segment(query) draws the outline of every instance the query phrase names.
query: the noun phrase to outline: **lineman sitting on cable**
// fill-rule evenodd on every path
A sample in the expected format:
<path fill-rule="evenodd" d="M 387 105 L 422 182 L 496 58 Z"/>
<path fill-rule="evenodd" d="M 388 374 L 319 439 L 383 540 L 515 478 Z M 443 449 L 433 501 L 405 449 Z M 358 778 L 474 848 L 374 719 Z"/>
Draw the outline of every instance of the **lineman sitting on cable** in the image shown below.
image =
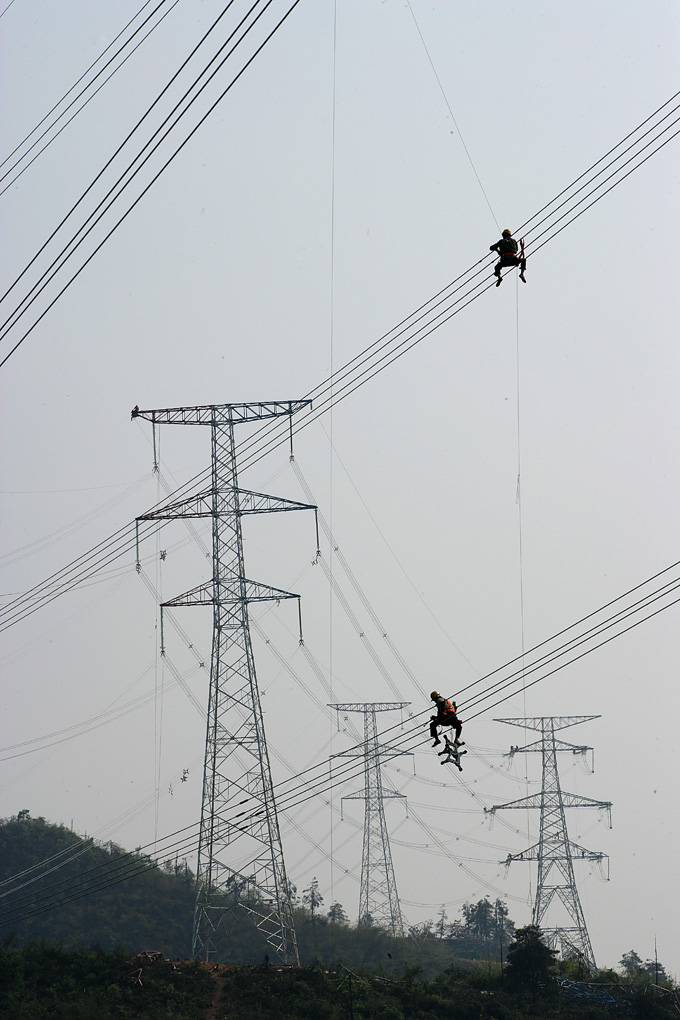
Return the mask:
<path fill-rule="evenodd" d="M 441 727 L 450 726 L 455 728 L 455 738 L 454 742 L 457 747 L 466 742 L 460 740 L 462 728 L 462 724 L 457 715 L 457 710 L 456 703 L 448 701 L 435 690 L 431 694 L 431 698 L 435 703 L 437 710 L 437 715 L 432 717 L 430 721 L 430 734 L 434 741 L 432 746 L 438 746 L 441 742 L 437 734 L 437 726 Z"/>
<path fill-rule="evenodd" d="M 520 270 L 520 279 L 526 284 L 525 272 L 526 268 L 526 258 L 525 260 L 522 241 L 522 254 L 518 255 L 519 247 L 518 242 L 512 237 L 512 233 L 508 227 L 502 231 L 502 238 L 497 242 L 490 246 L 490 251 L 497 251 L 500 256 L 498 263 L 494 266 L 494 273 L 497 278 L 496 286 L 499 287 L 502 281 L 501 268 L 519 266 Z"/>

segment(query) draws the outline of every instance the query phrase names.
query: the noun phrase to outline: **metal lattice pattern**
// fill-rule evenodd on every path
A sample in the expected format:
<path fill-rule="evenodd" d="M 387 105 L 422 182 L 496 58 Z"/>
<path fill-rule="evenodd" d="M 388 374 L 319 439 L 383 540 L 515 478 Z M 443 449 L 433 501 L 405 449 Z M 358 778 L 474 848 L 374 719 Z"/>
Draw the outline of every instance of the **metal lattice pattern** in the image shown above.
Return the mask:
<path fill-rule="evenodd" d="M 340 756 L 364 756 L 364 790 L 347 796 L 343 800 L 359 799 L 365 802 L 359 918 L 360 923 L 376 924 L 386 928 L 394 936 L 403 936 L 404 928 L 398 896 L 383 802 L 387 798 L 405 799 L 404 795 L 391 790 L 385 791 L 382 780 L 381 760 L 408 753 L 400 749 L 379 743 L 376 718 L 377 711 L 403 710 L 410 703 L 366 703 L 337 704 L 329 706 L 339 711 L 358 711 L 364 713 L 364 748 L 343 752 Z"/>
<path fill-rule="evenodd" d="M 494 807 L 489 810 L 540 808 L 540 832 L 538 844 L 516 855 L 508 855 L 505 864 L 517 860 L 538 862 L 537 888 L 531 923 L 541 927 L 549 945 L 560 950 L 564 957 L 576 957 L 594 970 L 595 960 L 576 884 L 573 865 L 574 856 L 581 860 L 602 861 L 605 855 L 587 850 L 569 840 L 564 807 L 595 807 L 611 811 L 611 802 L 599 801 L 561 791 L 557 762 L 557 751 L 586 754 L 592 748 L 567 743 L 555 738 L 555 731 L 594 719 L 599 716 L 573 716 L 520 719 L 501 719 L 497 721 L 541 731 L 541 740 L 523 747 L 511 747 L 511 754 L 536 752 L 542 754 L 542 788 L 540 793 Z M 571 923 L 543 927 L 543 923 L 556 900 L 564 907 Z"/>
<path fill-rule="evenodd" d="M 213 605 L 213 635 L 193 939 L 193 956 L 212 960 L 220 954 L 221 935 L 229 913 L 236 908 L 247 911 L 281 961 L 298 964 L 298 953 L 249 627 L 248 602 L 299 597 L 245 578 L 241 517 L 245 513 L 311 508 L 306 504 L 297 504 L 238 488 L 234 424 L 293 413 L 308 402 L 212 406 L 137 412 L 155 423 L 211 425 L 212 481 L 210 490 L 164 508 L 150 517 L 212 517 L 212 581 L 163 604 L 176 606 Z"/>

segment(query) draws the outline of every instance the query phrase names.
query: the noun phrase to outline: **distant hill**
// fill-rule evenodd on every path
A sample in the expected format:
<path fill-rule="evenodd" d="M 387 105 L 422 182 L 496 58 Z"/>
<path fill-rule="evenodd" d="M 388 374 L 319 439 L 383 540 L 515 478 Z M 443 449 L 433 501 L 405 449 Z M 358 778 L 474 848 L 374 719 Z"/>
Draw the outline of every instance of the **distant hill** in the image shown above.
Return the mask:
<path fill-rule="evenodd" d="M 0 912 L 0 937 L 11 932 L 19 945 L 35 938 L 65 945 L 98 946 L 108 951 L 121 946 L 129 953 L 155 949 L 172 959 L 190 958 L 196 878 L 183 862 L 168 862 L 160 866 L 144 854 L 80 837 L 67 828 L 21 812 L 19 816 L 0 821 L 0 882 L 7 884 Z M 340 904 L 334 904 L 336 924 L 319 910 L 313 914 L 299 902 L 293 911 L 301 961 L 343 959 L 349 966 L 419 966 L 430 976 L 448 967 L 456 958 L 452 942 L 430 938 L 420 928 L 412 938 L 394 939 L 377 926 L 348 924 Z M 266 954 L 274 955 L 243 909 L 238 908 L 230 913 L 221 960 L 227 963 L 262 963 Z"/>
<path fill-rule="evenodd" d="M 192 920 L 195 894 L 194 876 L 182 866 L 158 867 L 147 857 L 138 853 L 129 854 L 111 842 L 104 845 L 78 836 L 64 826 L 51 824 L 40 818 L 34 819 L 21 811 L 19 817 L 0 821 L 0 882 L 7 884 L 0 914 L 0 936 L 12 932 L 20 943 L 37 936 L 53 943 L 96 945 L 108 950 L 121 945 L 131 950 L 156 949 L 173 958 L 190 957 Z"/>

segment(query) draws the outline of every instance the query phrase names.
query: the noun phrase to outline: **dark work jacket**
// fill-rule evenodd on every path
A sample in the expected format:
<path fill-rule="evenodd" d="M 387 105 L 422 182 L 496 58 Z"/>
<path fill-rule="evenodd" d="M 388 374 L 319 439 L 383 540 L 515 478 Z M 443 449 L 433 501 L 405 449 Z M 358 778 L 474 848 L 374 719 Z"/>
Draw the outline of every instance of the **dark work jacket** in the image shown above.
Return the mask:
<path fill-rule="evenodd" d="M 502 237 L 500 241 L 490 247 L 490 251 L 497 251 L 499 255 L 510 254 L 517 254 L 519 247 L 518 243 L 513 237 Z"/>

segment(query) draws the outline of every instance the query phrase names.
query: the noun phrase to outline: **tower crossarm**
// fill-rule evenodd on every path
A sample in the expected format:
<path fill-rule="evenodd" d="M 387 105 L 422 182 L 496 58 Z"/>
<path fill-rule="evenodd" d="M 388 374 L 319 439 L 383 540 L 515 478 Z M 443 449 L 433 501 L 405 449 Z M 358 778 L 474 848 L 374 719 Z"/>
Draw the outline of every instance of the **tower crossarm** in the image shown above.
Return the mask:
<path fill-rule="evenodd" d="M 540 792 L 504 804 L 494 805 L 490 808 L 485 808 L 484 813 L 493 814 L 498 810 L 511 809 L 522 809 L 541 808 L 544 803 L 544 794 Z M 564 807 L 592 807 L 611 810 L 612 802 L 596 800 L 579 795 L 561 791 L 562 803 Z"/>
<path fill-rule="evenodd" d="M 562 800 L 564 807 L 595 808 L 611 811 L 612 806 L 612 802 L 597 800 L 579 795 L 562 791 Z"/>
<path fill-rule="evenodd" d="M 559 730 L 584 723 L 602 717 L 599 715 L 583 715 L 581 716 L 549 717 L 507 718 L 498 718 L 494 720 L 503 723 L 511 725 L 515 725 L 523 728 L 536 730 L 540 732 L 545 732 L 547 727 L 551 728 L 553 732 Z"/>
<path fill-rule="evenodd" d="M 518 809 L 541 808 L 541 794 L 537 793 L 507 803 L 495 805 L 489 808 L 484 808 L 484 814 L 494 814 L 497 810 L 512 809 Z"/>
<path fill-rule="evenodd" d="M 574 842 L 569 841 L 572 859 L 602 862 L 609 859 L 608 855 L 601 852 L 589 850 Z"/>
<path fill-rule="evenodd" d="M 225 605 L 245 602 L 280 601 L 286 599 L 300 599 L 299 594 L 289 592 L 257 582 L 244 580 L 244 590 L 238 587 L 222 585 L 219 598 L 220 604 Z M 161 604 L 162 608 L 215 604 L 214 583 L 210 581 L 191 589 L 187 592 Z"/>
<path fill-rule="evenodd" d="M 239 488 L 239 511 L 240 515 L 259 513 L 282 512 L 300 510 L 317 510 L 316 505 L 294 501 Z"/>
<path fill-rule="evenodd" d="M 258 582 L 245 580 L 245 601 L 250 602 L 277 601 L 285 599 L 300 599 L 300 594 L 292 593 Z M 223 587 L 221 597 L 223 603 L 231 600 L 236 601 L 240 601 L 241 595 L 235 591 L 228 592 L 225 599 Z"/>
<path fill-rule="evenodd" d="M 411 703 L 398 702 L 383 703 L 352 703 L 330 704 L 329 707 L 339 712 L 364 712 L 365 708 L 369 708 L 376 712 L 402 710 L 408 707 Z"/>
<path fill-rule="evenodd" d="M 570 751 L 574 754 L 584 754 L 594 749 L 586 745 L 576 745 L 555 738 L 554 745 L 555 751 Z M 542 753 L 543 749 L 543 741 L 540 740 L 524 746 L 511 746 L 509 753 L 505 757 L 511 757 L 515 754 L 520 753 L 531 753 L 533 752 Z"/>
<path fill-rule="evenodd" d="M 173 501 L 136 518 L 137 521 L 163 520 L 190 518 L 199 518 L 213 516 L 212 498 L 213 494 L 212 489 L 208 489 L 179 500 Z"/>
<path fill-rule="evenodd" d="M 131 413 L 131 419 L 142 418 L 157 424 L 212 425 L 217 418 L 221 424 L 235 424 L 263 420 L 285 415 L 291 415 L 304 408 L 311 406 L 311 400 L 298 400 L 296 401 L 278 401 L 213 405 L 145 410 L 135 407 Z"/>
<path fill-rule="evenodd" d="M 382 799 L 399 799 L 406 800 L 407 796 L 396 791 L 386 790 L 383 788 L 381 795 Z M 340 799 L 345 800 L 366 800 L 367 796 L 366 792 L 364 790 L 360 790 L 348 795 L 345 795 Z"/>
<path fill-rule="evenodd" d="M 507 865 L 515 861 L 532 861 L 538 859 L 539 844 L 538 843 L 528 849 L 514 854 L 510 853 L 507 856 L 504 861 L 498 862 Z"/>
<path fill-rule="evenodd" d="M 567 862 L 573 859 L 601 862 L 608 859 L 608 855 L 601 852 L 590 851 L 576 843 L 568 840 L 568 850 L 561 854 L 552 851 L 550 859 L 554 862 Z M 540 843 L 536 843 L 531 847 L 517 853 L 508 853 L 507 857 L 498 863 L 507 865 L 513 862 L 523 862 L 540 860 Z"/>
<path fill-rule="evenodd" d="M 221 492 L 214 493 L 211 488 L 181 500 L 172 502 L 138 517 L 138 521 L 215 517 L 220 511 L 214 508 L 220 505 Z M 244 489 L 238 489 L 238 514 L 242 516 L 248 514 L 317 509 L 315 505 L 290 500 Z M 218 499 L 213 500 L 214 494 Z"/>

